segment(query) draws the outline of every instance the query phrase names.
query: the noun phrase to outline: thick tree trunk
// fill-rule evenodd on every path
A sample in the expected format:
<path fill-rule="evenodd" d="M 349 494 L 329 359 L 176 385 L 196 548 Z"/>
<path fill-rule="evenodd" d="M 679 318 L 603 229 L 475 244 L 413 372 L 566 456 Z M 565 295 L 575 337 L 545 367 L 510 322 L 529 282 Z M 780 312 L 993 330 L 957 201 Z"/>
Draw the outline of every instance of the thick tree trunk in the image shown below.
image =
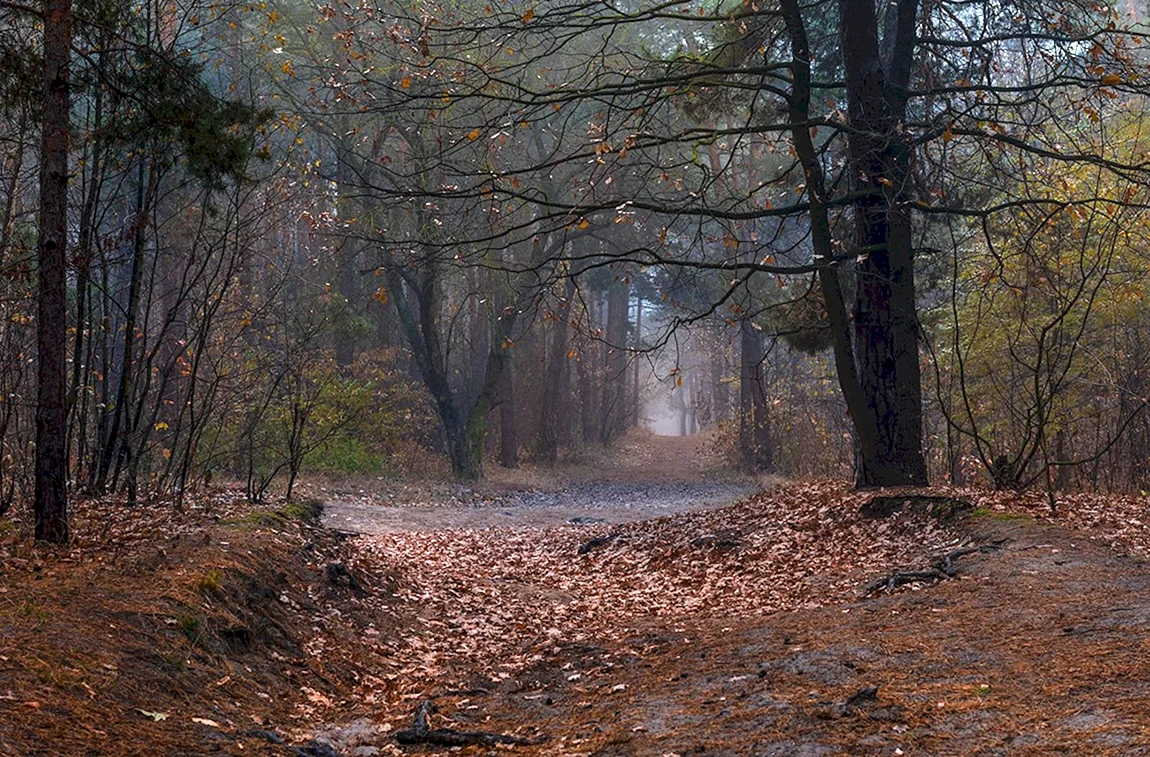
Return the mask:
<path fill-rule="evenodd" d="M 36 446 L 34 512 L 35 538 L 54 543 L 65 543 L 69 536 L 67 504 L 66 331 L 66 264 L 68 162 L 69 142 L 69 91 L 72 15 L 71 0 L 45 0 L 43 124 L 41 137 L 39 257 L 38 262 L 38 400 L 36 416 Z"/>
<path fill-rule="evenodd" d="M 901 0 L 890 12 L 898 14 L 896 38 L 890 42 L 889 73 L 883 69 L 873 0 L 839 0 L 849 118 L 852 130 L 848 136 L 850 167 L 856 190 L 870 190 L 871 194 L 855 205 L 856 244 L 859 256 L 854 322 L 855 357 L 861 391 L 874 418 L 875 444 L 860 445 L 861 453 L 855 483 L 861 487 L 927 483 L 927 472 L 922 448 L 921 381 L 918 345 L 911 221 L 908 209 L 909 159 L 910 148 L 901 130 L 917 0 Z"/>
<path fill-rule="evenodd" d="M 875 8 L 872 0 L 838 0 L 851 131 L 848 136 L 853 189 L 873 193 L 855 207 L 857 253 L 862 259 L 856 271 L 858 285 L 852 329 L 835 267 L 822 166 L 808 129 L 811 93 L 810 50 L 798 0 L 781 0 L 780 6 L 792 41 L 792 92 L 789 111 L 792 138 L 807 181 L 814 258 L 833 336 L 836 372 L 855 431 L 857 448 L 856 483 L 859 487 L 927 483 L 927 473 L 922 448 L 921 393 L 910 220 L 907 208 L 909 176 L 909 148 L 899 126 L 904 114 L 918 0 L 898 0 L 889 12 L 896 13 L 885 73 L 879 53 Z"/>
<path fill-rule="evenodd" d="M 740 321 L 740 447 L 743 467 L 748 470 L 768 471 L 773 463 L 773 455 L 770 443 L 769 409 L 767 401 L 763 369 L 764 356 L 761 333 L 755 329 L 749 318 Z"/>
<path fill-rule="evenodd" d="M 583 351 L 578 362 L 580 406 L 580 423 L 582 442 L 590 443 L 596 440 L 596 408 L 594 400 L 594 379 L 592 375 L 598 350 L 594 344 L 587 349 Z M 585 304 L 586 329 L 590 332 L 596 328 L 595 299 L 593 294 L 584 298 Z"/>

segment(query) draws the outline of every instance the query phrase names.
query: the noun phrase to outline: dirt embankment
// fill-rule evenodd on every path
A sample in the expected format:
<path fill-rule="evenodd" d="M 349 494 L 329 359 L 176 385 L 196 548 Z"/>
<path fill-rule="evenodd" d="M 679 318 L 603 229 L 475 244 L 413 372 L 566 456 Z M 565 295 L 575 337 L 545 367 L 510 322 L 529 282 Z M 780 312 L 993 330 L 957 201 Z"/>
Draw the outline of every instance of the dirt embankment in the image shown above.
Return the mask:
<path fill-rule="evenodd" d="M 347 547 L 315 523 L 317 510 L 294 505 L 277 510 L 257 510 L 240 503 L 237 495 L 224 491 L 197 496 L 182 512 L 168 502 L 128 509 L 109 502 L 78 502 L 73 544 L 63 550 L 34 544 L 18 520 L 3 522 L 0 551 L 0 751 L 12 755 L 300 755 L 316 723 L 335 711 L 344 723 L 365 707 L 348 696 L 374 657 L 362 634 L 390 635 L 401 624 L 377 579 L 347 570 Z"/>

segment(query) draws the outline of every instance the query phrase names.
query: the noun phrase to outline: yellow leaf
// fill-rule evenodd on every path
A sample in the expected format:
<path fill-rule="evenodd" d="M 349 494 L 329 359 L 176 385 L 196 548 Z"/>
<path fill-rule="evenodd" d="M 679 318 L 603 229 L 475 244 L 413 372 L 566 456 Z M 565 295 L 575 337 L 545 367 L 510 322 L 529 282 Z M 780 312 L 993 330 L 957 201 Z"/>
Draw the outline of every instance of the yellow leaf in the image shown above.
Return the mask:
<path fill-rule="evenodd" d="M 578 230 L 583 230 L 589 227 L 589 223 L 584 217 L 577 226 Z"/>
<path fill-rule="evenodd" d="M 169 429 L 169 425 L 165 422 L 162 421 L 155 424 L 155 430 L 160 431 Z"/>
<path fill-rule="evenodd" d="M 290 60 L 284 62 L 281 67 L 281 72 L 285 75 L 294 77 L 295 73 Z"/>
<path fill-rule="evenodd" d="M 401 80 L 400 84 L 401 88 L 406 89 L 410 87 L 412 83 L 412 77 L 408 76 Z"/>
<path fill-rule="evenodd" d="M 372 297 L 379 302 L 384 305 L 386 305 L 388 301 L 388 294 L 385 288 L 381 286 L 373 293 Z"/>

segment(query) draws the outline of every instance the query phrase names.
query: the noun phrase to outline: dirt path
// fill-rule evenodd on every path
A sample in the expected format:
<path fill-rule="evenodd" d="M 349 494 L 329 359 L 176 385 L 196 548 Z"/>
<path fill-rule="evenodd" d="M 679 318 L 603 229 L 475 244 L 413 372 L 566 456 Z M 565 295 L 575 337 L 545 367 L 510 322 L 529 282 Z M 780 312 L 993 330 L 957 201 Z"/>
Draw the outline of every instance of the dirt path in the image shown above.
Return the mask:
<path fill-rule="evenodd" d="M 1076 495 L 1061 502 L 1060 523 L 1047 523 L 1044 499 L 989 492 L 931 491 L 935 496 L 962 497 L 976 509 L 952 522 L 906 513 L 875 521 L 860 514 L 869 495 L 830 482 L 772 488 L 730 506 L 716 507 L 722 484 L 686 464 L 668 444 L 657 458 L 672 483 L 645 482 L 639 465 L 600 466 L 549 492 L 503 492 L 473 506 L 389 508 L 385 526 L 352 542 L 361 557 L 357 567 L 393 577 L 396 601 L 411 609 L 411 624 L 402 635 L 380 642 L 385 661 L 368 689 L 382 734 L 408 727 L 418 702 L 436 699 L 435 727 L 505 733 L 544 740 L 514 751 L 526 755 L 924 755 L 1150 755 L 1150 577 L 1143 563 L 1120 553 L 1150 547 L 1150 508 L 1145 499 Z M 932 556 L 965 545 L 1005 541 L 999 551 L 964 556 L 957 578 L 862 599 L 863 584 L 897 568 L 925 568 Z M 377 742 L 382 754 L 410 754 L 385 735 Z M 604 520 L 573 528 L 564 522 L 571 514 Z M 503 754 L 504 750 L 467 746 L 462 754 Z"/>
<path fill-rule="evenodd" d="M 531 470 L 521 473 L 494 470 L 495 480 L 475 488 L 457 487 L 435 491 L 417 490 L 379 497 L 368 494 L 335 493 L 325 505 L 324 525 L 337 530 L 363 534 L 499 527 L 585 526 L 595 524 L 620 524 L 727 505 L 754 491 L 758 484 L 745 476 L 714 470 L 714 463 L 703 451 L 705 440 L 699 437 L 660 437 L 646 434 L 625 439 L 610 456 L 552 472 Z"/>
<path fill-rule="evenodd" d="M 711 755 L 1150 755 L 1150 723 L 1145 710 L 1150 691 L 1150 581 L 1144 566 L 1061 528 L 990 521 L 976 527 L 978 540 L 1011 539 L 1003 551 L 969 559 L 960 579 L 916 591 L 774 616 L 759 622 L 707 622 L 679 629 L 652 624 L 635 632 L 621 651 L 571 648 L 558 660 L 537 666 L 518 679 L 519 690 L 485 698 L 481 708 L 487 727 L 512 728 L 524 723 L 559 739 L 532 753 L 614 755 L 704 754 Z M 848 708 L 843 703 L 874 686 L 876 695 Z"/>

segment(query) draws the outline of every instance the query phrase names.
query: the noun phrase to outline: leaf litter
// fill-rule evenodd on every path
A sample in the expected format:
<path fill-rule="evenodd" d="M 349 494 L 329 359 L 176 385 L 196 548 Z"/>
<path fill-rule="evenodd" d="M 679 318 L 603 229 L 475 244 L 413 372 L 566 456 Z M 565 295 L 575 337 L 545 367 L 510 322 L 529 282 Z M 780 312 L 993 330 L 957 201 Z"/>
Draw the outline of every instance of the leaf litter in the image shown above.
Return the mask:
<path fill-rule="evenodd" d="M 911 564 L 923 554 L 953 546 L 957 537 L 934 519 L 907 515 L 881 520 L 863 518 L 857 512 L 866 495 L 852 493 L 842 484 L 814 483 L 766 491 L 727 507 L 614 526 L 527 528 L 505 527 L 393 533 L 359 538 L 354 542 L 362 566 L 396 577 L 398 597 L 415 610 L 414 628 L 404 637 L 391 640 L 392 668 L 387 675 L 400 699 L 418 698 L 438 686 L 464 686 L 463 676 L 483 676 L 498 683 L 570 645 L 617 643 L 653 623 L 672 628 L 715 619 L 743 620 L 853 599 L 862 580 L 895 565 Z M 580 545 L 609 535 L 614 538 L 580 556 Z"/>

